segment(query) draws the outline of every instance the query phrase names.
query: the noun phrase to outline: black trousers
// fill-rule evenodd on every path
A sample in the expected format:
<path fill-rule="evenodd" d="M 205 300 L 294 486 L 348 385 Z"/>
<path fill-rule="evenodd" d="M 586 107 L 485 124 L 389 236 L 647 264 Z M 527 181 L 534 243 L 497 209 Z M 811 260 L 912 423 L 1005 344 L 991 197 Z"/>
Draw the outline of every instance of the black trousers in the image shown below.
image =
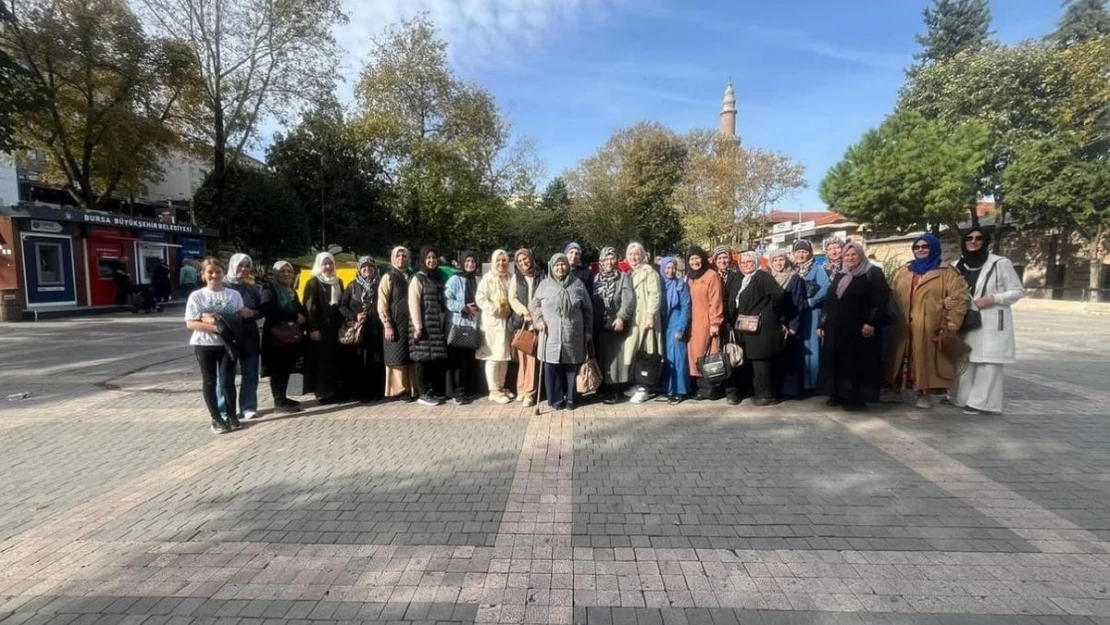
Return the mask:
<path fill-rule="evenodd" d="M 453 398 L 462 399 L 466 397 L 472 389 L 472 382 L 476 370 L 480 369 L 476 365 L 475 354 L 474 350 L 458 348 L 448 346 L 448 358 L 446 368 L 446 387 L 447 395 Z"/>
<path fill-rule="evenodd" d="M 237 399 L 235 383 L 236 363 L 223 346 L 195 346 L 195 352 L 201 372 L 203 396 L 211 417 L 215 421 L 224 422 L 219 409 L 216 392 L 217 383 L 221 386 L 229 414 L 233 415 L 237 414 Z"/>
<path fill-rule="evenodd" d="M 287 394 L 290 377 L 299 356 L 299 345 L 281 348 L 273 348 L 272 352 L 267 355 L 266 363 L 270 381 L 270 388 L 275 403 L 279 400 L 284 400 L 288 398 Z"/>
<path fill-rule="evenodd" d="M 576 378 L 579 365 L 573 364 L 554 364 L 544 362 L 543 366 L 544 378 L 548 404 L 553 408 L 572 407 L 576 405 Z"/>
<path fill-rule="evenodd" d="M 446 365 L 447 361 L 437 360 L 438 361 L 420 362 L 415 364 L 419 389 L 421 394 L 436 397 L 446 397 Z"/>
<path fill-rule="evenodd" d="M 777 379 L 777 362 L 773 360 L 746 360 L 742 366 L 734 370 L 730 386 L 728 392 L 729 396 L 741 399 L 749 398 L 760 399 L 776 399 L 780 385 Z"/>

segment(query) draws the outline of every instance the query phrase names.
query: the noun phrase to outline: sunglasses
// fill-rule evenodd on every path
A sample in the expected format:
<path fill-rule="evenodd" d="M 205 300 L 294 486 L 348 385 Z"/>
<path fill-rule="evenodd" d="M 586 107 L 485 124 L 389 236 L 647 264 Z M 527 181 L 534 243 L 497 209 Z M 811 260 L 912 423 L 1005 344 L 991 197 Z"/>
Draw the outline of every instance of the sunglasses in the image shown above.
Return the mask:
<path fill-rule="evenodd" d="M 929 250 L 930 246 L 927 244 L 920 244 L 922 245 L 916 245 L 912 246 L 913 251 L 914 250 Z"/>
<path fill-rule="evenodd" d="M 981 235 L 970 235 L 964 238 L 964 240 L 969 242 L 974 241 L 983 241 L 984 239 L 985 238 Z"/>

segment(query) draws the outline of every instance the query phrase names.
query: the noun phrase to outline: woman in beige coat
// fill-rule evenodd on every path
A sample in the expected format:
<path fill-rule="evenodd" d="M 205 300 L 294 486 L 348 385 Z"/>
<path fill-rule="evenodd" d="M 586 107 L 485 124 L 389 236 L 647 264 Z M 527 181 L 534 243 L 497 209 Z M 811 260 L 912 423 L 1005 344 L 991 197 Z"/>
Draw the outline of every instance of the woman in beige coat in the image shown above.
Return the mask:
<path fill-rule="evenodd" d="M 625 257 L 631 268 L 629 273 L 635 298 L 635 313 L 624 344 L 624 364 L 630 367 L 642 342 L 644 351 L 651 354 L 658 354 L 662 353 L 657 330 L 660 326 L 660 314 L 661 300 L 660 275 L 650 263 L 649 255 L 640 243 L 634 242 L 627 246 Z M 643 403 L 649 399 L 653 389 L 640 386 L 636 388 L 631 400 L 632 403 Z"/>
<path fill-rule="evenodd" d="M 485 371 L 490 401 L 501 404 L 506 404 L 512 402 L 512 397 L 505 387 L 505 381 L 508 364 L 513 359 L 508 319 L 513 315 L 509 299 L 510 285 L 509 258 L 506 251 L 498 249 L 491 256 L 491 270 L 482 278 L 477 287 L 475 301 L 480 311 L 481 344 L 476 354 L 477 359 L 485 361 Z"/>
<path fill-rule="evenodd" d="M 926 234 L 913 241 L 914 260 L 899 270 L 894 278 L 892 287 L 901 315 L 892 324 L 895 332 L 887 365 L 889 377 L 897 389 L 914 389 L 917 393 L 917 408 L 927 409 L 932 406 L 931 395 L 945 392 L 953 387 L 958 374 L 957 364 L 941 348 L 941 337 L 946 334 L 955 337 L 968 308 L 968 288 L 964 279 L 954 267 L 941 261 L 941 243 L 933 234 Z M 950 309 L 946 309 L 946 298 L 951 302 Z"/>

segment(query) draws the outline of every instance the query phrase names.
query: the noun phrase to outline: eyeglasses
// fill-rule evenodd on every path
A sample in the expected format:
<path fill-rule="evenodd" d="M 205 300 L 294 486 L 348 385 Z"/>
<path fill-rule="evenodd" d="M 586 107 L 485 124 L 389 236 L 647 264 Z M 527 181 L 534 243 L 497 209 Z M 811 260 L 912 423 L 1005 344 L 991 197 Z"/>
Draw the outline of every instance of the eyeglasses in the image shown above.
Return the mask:
<path fill-rule="evenodd" d="M 983 241 L 985 238 L 981 235 L 970 235 L 966 237 L 965 236 L 965 241 L 969 242 L 976 241 Z"/>
<path fill-rule="evenodd" d="M 922 244 L 920 245 L 913 245 L 912 248 L 914 250 L 929 250 L 931 247 L 927 244 Z"/>

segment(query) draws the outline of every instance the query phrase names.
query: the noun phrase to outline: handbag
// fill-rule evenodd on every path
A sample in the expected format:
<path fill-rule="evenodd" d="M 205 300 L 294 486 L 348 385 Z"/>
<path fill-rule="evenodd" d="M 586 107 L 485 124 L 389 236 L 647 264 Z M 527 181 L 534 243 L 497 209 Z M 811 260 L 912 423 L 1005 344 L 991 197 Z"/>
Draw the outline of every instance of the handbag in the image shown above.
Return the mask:
<path fill-rule="evenodd" d="M 304 335 L 302 327 L 298 324 L 294 322 L 285 322 L 271 326 L 270 333 L 272 344 L 277 347 L 284 347 L 299 344 L 303 339 Z"/>
<path fill-rule="evenodd" d="M 957 333 L 944 331 L 940 333 L 937 339 L 940 351 L 952 362 L 958 363 L 973 350 L 967 345 Z"/>
<path fill-rule="evenodd" d="M 481 337 L 478 328 L 468 325 L 457 324 L 451 326 L 448 334 L 447 341 L 448 346 L 456 348 L 471 350 L 477 350 L 481 345 Z"/>
<path fill-rule="evenodd" d="M 812 299 L 820 291 L 820 287 L 819 283 L 815 280 L 805 280 L 806 294 L 807 299 Z"/>
<path fill-rule="evenodd" d="M 602 384 L 602 373 L 593 350 L 592 346 L 588 346 L 586 361 L 579 368 L 576 378 L 576 389 L 578 393 L 583 395 L 592 393 L 598 390 Z"/>
<path fill-rule="evenodd" d="M 535 331 L 531 327 L 531 323 L 525 323 L 523 327 L 515 332 L 511 342 L 511 346 L 514 350 L 522 352 L 528 355 L 535 355 L 538 341 L 538 337 Z"/>
<path fill-rule="evenodd" d="M 632 373 L 635 384 L 649 390 L 657 387 L 662 371 L 664 357 L 660 354 L 648 353 L 644 347 L 649 332 L 654 337 L 654 330 L 644 332 L 632 363 Z"/>
<path fill-rule="evenodd" d="M 712 342 L 704 355 L 699 358 L 697 363 L 699 371 L 708 384 L 715 386 L 724 382 L 730 377 L 732 368 L 728 356 L 720 348 L 717 352 L 711 353 L 712 347 Z"/>
<path fill-rule="evenodd" d="M 979 329 L 983 327 L 983 323 L 981 311 L 974 309 L 969 307 L 959 329 L 960 334 L 965 334 L 973 330 Z M 990 280 L 997 265 L 997 261 L 987 273 L 983 282 L 983 287 L 980 292 L 979 297 L 984 297 L 988 280 Z"/>
<path fill-rule="evenodd" d="M 741 314 L 737 316 L 736 324 L 736 329 L 743 334 L 753 334 L 758 333 L 760 324 L 760 315 L 745 315 Z"/>
<path fill-rule="evenodd" d="M 361 345 L 364 329 L 364 323 L 347 321 L 344 324 L 339 333 L 339 343 L 343 345 Z"/>

